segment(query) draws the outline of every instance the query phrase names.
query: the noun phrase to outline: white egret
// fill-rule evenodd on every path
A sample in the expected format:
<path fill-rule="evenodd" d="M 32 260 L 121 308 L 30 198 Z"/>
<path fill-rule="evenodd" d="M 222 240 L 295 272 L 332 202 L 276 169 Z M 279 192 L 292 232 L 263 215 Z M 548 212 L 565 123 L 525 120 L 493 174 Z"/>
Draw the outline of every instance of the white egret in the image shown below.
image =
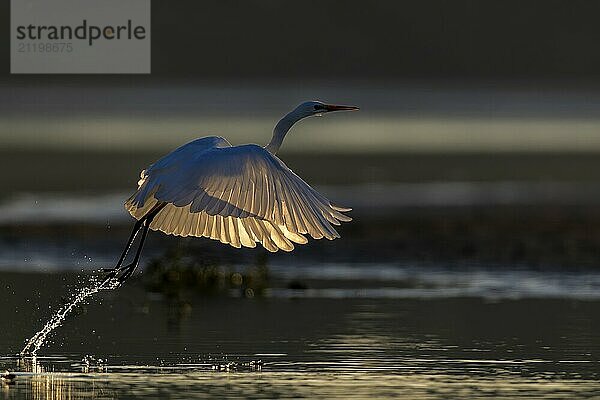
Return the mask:
<path fill-rule="evenodd" d="M 137 221 L 116 267 L 110 270 L 105 282 L 116 277 L 122 282 L 135 271 L 149 229 L 179 236 L 207 237 L 235 247 L 255 247 L 257 242 L 272 253 L 278 250 L 292 251 L 295 244 L 307 244 L 306 234 L 315 239 L 327 238 L 331 240 L 340 237 L 332 225 L 340 225 L 340 221 L 352 221 L 344 213 L 352 209 L 335 205 L 312 188 L 283 163 L 276 155 L 287 133 L 294 124 L 303 118 L 335 111 L 358 110 L 357 107 L 325 104 L 318 101 L 309 101 L 301 104 L 281 119 L 275 127 L 271 141 L 264 147 L 253 144 L 233 146 L 224 138 L 215 136 L 201 138 L 179 147 L 142 171 L 137 190 L 125 203 L 125 207 Z M 122 265 L 139 231 L 142 235 L 131 264 Z"/>

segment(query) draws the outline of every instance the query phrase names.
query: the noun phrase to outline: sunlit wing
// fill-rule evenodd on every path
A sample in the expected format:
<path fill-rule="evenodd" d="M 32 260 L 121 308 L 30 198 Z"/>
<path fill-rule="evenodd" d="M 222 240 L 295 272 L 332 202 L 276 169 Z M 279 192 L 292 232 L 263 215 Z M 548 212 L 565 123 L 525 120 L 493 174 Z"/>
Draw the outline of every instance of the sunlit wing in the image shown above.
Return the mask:
<path fill-rule="evenodd" d="M 269 251 L 285 250 L 290 252 L 294 247 L 293 243 L 303 244 L 307 242 L 306 235 L 319 239 L 324 237 L 331 240 L 340 236 L 333 226 L 352 219 L 342 213 L 351 209 L 336 206 L 312 188 L 292 171 L 278 158 L 259 146 L 255 145 L 232 146 L 222 138 L 212 137 L 197 140 L 181 147 L 155 163 L 142 173 L 138 189 L 125 204 L 126 209 L 138 220 L 160 201 L 167 204 L 153 220 L 149 228 L 173 235 L 207 237 L 238 247 L 254 247 L 258 241 Z"/>

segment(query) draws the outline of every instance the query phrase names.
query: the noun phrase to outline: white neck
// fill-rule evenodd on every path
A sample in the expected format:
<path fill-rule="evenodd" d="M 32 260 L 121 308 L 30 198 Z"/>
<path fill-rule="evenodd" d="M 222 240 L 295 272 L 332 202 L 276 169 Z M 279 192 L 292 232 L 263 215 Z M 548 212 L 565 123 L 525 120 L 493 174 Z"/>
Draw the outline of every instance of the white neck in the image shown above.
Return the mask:
<path fill-rule="evenodd" d="M 284 139 L 287 133 L 294 123 L 305 117 L 305 115 L 299 115 L 298 110 L 294 110 L 289 113 L 280 120 L 275 127 L 273 132 L 273 136 L 269 144 L 264 148 L 272 154 L 275 155 L 281 146 Z"/>

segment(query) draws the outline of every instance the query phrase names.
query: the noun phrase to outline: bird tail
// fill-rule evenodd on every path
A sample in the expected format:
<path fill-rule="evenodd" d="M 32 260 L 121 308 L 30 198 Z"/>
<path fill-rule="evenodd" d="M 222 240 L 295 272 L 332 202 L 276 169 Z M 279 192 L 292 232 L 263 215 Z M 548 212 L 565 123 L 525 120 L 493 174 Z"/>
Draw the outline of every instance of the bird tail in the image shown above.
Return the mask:
<path fill-rule="evenodd" d="M 157 186 L 151 191 L 152 185 L 148 185 L 148 175 L 145 170 L 142 170 L 138 184 L 138 189 L 126 201 L 124 205 L 126 210 L 135 218 L 139 220 L 149 212 L 153 207 L 157 205 L 158 200 L 153 196 L 157 189 Z"/>

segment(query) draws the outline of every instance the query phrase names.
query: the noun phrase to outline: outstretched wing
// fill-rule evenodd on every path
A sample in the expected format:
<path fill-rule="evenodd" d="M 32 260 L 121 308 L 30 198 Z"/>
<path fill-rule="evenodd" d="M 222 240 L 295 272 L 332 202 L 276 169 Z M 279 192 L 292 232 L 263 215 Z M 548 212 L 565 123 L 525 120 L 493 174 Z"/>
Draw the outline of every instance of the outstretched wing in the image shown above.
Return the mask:
<path fill-rule="evenodd" d="M 128 211 L 137 219 L 141 218 L 159 201 L 167 204 L 151 222 L 150 228 L 179 236 L 204 236 L 238 247 L 254 247 L 258 241 L 269 251 L 293 251 L 293 243 L 305 244 L 307 234 L 316 239 L 324 238 L 333 239 L 340 236 L 333 226 L 352 219 L 342 213 L 351 209 L 336 206 L 312 188 L 292 171 L 278 158 L 258 145 L 230 146 L 223 138 L 211 146 L 200 148 L 192 142 L 176 150 L 142 172 L 139 188 L 125 204 Z"/>

